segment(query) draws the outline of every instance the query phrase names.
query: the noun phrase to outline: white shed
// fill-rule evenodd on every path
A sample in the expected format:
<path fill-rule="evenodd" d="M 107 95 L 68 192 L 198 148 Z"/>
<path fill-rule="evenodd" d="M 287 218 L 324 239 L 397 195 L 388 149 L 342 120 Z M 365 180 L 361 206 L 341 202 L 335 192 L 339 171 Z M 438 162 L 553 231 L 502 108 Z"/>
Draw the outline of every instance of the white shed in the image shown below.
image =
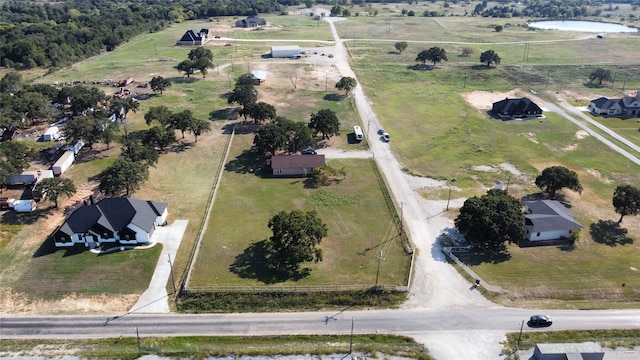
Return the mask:
<path fill-rule="evenodd" d="M 291 45 L 287 46 L 271 46 L 271 56 L 274 58 L 295 58 L 300 57 L 300 47 L 296 45 Z"/>

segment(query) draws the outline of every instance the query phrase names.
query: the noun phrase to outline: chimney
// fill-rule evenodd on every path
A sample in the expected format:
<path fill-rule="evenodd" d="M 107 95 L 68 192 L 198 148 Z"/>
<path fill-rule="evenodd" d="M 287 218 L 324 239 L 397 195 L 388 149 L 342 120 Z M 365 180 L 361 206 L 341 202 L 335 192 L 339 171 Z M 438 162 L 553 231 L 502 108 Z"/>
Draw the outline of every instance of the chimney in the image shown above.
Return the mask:
<path fill-rule="evenodd" d="M 90 195 L 89 198 L 90 204 L 93 205 L 94 205 L 94 200 L 93 195 Z"/>

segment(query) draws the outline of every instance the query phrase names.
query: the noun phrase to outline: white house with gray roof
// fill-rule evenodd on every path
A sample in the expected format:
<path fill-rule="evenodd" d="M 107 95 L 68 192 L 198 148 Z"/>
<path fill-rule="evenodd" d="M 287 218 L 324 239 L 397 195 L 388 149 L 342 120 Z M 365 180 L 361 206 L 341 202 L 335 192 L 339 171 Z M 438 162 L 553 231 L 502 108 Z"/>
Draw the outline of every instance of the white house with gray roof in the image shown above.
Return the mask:
<path fill-rule="evenodd" d="M 640 91 L 634 97 L 626 96 L 620 99 L 601 97 L 591 101 L 587 109 L 594 115 L 611 116 L 624 118 L 639 117 L 640 115 Z"/>
<path fill-rule="evenodd" d="M 79 245 L 89 248 L 95 248 L 104 245 L 131 245 L 148 244 L 156 228 L 165 222 L 168 212 L 166 203 L 128 198 L 106 198 L 95 204 L 84 205 L 72 212 L 66 220 L 52 235 L 56 247 L 64 248 Z"/>
<path fill-rule="evenodd" d="M 550 240 L 564 238 L 569 238 L 571 235 L 571 230 L 575 230 L 584 228 L 581 224 L 574 220 L 574 214 L 560 202 L 553 200 L 537 200 L 533 201 L 524 201 L 525 209 L 525 228 L 527 232 L 526 236 L 529 241 L 535 241 Z"/>

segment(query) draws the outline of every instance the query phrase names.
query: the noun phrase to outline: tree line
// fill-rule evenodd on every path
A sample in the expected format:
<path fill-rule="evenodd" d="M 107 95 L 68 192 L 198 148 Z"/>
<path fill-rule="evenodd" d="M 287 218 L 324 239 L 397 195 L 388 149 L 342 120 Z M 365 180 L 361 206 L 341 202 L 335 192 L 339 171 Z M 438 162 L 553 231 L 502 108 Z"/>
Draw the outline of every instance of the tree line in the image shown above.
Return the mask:
<path fill-rule="evenodd" d="M 140 1 L 118 1 L 96 0 L 92 1 L 74 0 L 65 2 L 4 2 L 0 8 L 0 66 L 18 69 L 28 69 L 38 67 L 61 67 L 95 55 L 105 50 L 112 50 L 121 44 L 142 33 L 159 31 L 171 23 L 208 17 L 237 15 L 243 16 L 274 12 L 282 9 L 276 0 L 219 0 L 214 2 L 178 0 Z"/>

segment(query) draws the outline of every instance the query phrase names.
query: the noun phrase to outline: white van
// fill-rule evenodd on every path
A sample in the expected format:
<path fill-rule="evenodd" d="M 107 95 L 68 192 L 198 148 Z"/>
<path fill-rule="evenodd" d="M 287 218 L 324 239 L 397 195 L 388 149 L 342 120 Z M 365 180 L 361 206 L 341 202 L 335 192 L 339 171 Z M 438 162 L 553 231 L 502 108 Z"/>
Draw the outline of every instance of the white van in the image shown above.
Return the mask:
<path fill-rule="evenodd" d="M 358 141 L 358 142 L 363 140 L 363 133 L 360 127 L 361 126 L 354 126 L 354 132 L 356 141 Z"/>

